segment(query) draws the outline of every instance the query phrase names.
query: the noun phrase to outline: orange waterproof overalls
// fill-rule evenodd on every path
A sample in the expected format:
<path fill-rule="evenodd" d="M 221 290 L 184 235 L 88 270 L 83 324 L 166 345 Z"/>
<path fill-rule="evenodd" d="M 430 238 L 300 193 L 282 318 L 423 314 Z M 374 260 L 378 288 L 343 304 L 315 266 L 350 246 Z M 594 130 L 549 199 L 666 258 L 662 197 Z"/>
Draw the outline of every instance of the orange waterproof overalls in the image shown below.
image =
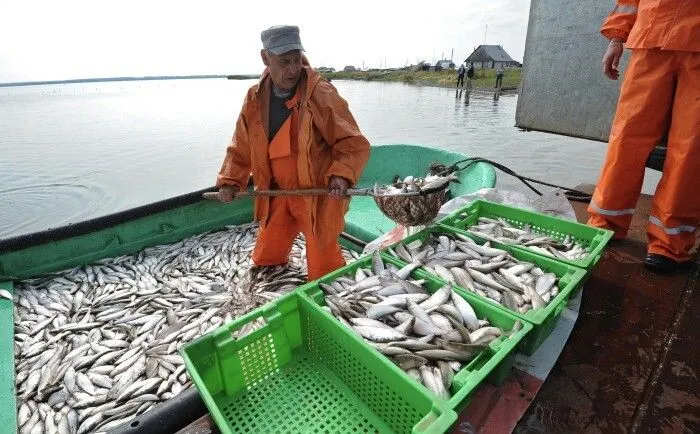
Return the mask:
<path fill-rule="evenodd" d="M 303 197 L 297 196 L 280 196 L 271 199 L 267 223 L 260 229 L 252 258 L 255 265 L 266 266 L 286 264 L 295 238 L 301 232 L 305 235 L 308 273 L 308 280 L 314 280 L 332 271 L 345 265 L 337 239 L 330 241 L 328 245 L 321 245 L 319 239 L 314 235 L 311 214 Z M 292 111 L 271 141 L 268 150 L 273 180 L 276 188 L 288 190 L 300 188 L 297 169 L 298 135 L 297 129 L 299 112 L 300 87 L 299 85 L 296 94 L 285 106 Z"/>
<path fill-rule="evenodd" d="M 610 134 L 606 160 L 591 203 L 588 209 L 591 215 L 589 224 L 614 230 L 616 238 L 623 238 L 627 233 L 642 186 L 646 159 L 668 130 L 668 147 L 662 177 L 655 192 L 647 231 L 649 240 L 648 253 L 660 254 L 680 262 L 687 261 L 696 240 L 697 227 L 700 222 L 700 0 L 619 0 L 601 30 L 604 36 L 623 40 L 632 53 L 624 78 L 615 117 Z"/>

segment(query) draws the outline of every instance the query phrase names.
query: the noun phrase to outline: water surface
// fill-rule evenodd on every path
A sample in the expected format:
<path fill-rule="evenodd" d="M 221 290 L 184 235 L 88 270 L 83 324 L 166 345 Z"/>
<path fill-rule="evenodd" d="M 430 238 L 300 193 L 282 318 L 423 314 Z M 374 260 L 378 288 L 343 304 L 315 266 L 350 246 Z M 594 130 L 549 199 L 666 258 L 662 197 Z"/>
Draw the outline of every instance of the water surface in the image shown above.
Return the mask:
<path fill-rule="evenodd" d="M 246 91 L 255 81 L 249 80 L 202 79 L 68 84 L 0 88 L 0 232 L 0 239 L 73 223 L 213 186 Z M 496 160 L 524 175 L 572 187 L 582 182 L 595 183 L 606 151 L 603 143 L 533 132 L 522 132 L 513 127 L 517 95 L 503 95 L 495 101 L 491 93 L 474 92 L 456 99 L 454 90 L 393 83 L 333 81 L 341 95 L 346 98 L 363 132 L 373 144 L 422 144 Z M 499 173 L 498 188 L 523 189 L 519 181 Z M 648 170 L 645 192 L 653 191 L 658 174 Z"/>

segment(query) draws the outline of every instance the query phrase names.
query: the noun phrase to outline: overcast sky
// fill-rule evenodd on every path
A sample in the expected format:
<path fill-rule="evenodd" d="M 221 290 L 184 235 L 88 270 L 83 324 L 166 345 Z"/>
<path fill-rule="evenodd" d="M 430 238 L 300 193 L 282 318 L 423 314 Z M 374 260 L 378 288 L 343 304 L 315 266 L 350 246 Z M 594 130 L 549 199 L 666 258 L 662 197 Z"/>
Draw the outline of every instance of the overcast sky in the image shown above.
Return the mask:
<path fill-rule="evenodd" d="M 0 82 L 120 76 L 255 73 L 262 71 L 260 30 L 276 24 L 294 24 L 300 26 L 302 42 L 313 66 L 329 66 L 338 69 L 346 65 L 373 67 L 396 67 L 450 56 L 453 48 L 455 61 L 465 59 L 476 46 L 483 43 L 487 25 L 486 44 L 501 44 L 514 59 L 522 62 L 530 0 L 470 0 L 439 2 L 431 10 L 431 2 L 416 2 L 414 6 L 405 1 L 357 0 L 346 2 L 318 1 L 189 1 L 185 2 L 148 0 L 90 1 L 0 0 Z"/>

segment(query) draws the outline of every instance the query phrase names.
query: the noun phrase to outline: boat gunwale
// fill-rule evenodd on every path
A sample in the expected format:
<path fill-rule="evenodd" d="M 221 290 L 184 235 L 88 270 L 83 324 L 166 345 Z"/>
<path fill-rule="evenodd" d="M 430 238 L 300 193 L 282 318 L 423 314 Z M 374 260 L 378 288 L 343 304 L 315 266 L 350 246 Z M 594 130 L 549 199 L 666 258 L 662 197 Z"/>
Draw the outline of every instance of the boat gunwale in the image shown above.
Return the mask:
<path fill-rule="evenodd" d="M 21 235 L 0 240 L 0 254 L 12 252 L 47 243 L 66 239 L 113 227 L 133 220 L 203 201 L 202 196 L 204 192 L 217 191 L 214 186 L 204 189 L 158 201 L 94 218 L 58 227 Z"/>

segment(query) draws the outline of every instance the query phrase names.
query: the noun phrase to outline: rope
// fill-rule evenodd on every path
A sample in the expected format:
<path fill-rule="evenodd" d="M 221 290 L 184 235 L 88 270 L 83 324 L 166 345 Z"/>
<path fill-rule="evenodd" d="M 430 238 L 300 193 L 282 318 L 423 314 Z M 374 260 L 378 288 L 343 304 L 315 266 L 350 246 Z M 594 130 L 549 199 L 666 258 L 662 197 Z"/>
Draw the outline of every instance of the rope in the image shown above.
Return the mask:
<path fill-rule="evenodd" d="M 499 163 L 480 157 L 473 157 L 458 161 L 452 165 L 448 166 L 438 163 L 434 163 L 430 165 L 429 170 L 431 175 L 445 176 L 451 173 L 464 170 L 479 162 L 484 162 L 489 164 L 505 173 L 518 179 L 534 192 L 542 197 L 542 193 L 530 183 L 539 184 L 564 190 L 565 196 L 570 200 L 584 202 L 590 202 L 592 198 L 591 194 L 578 190 L 538 180 L 520 175 L 511 169 Z M 463 163 L 468 163 L 463 167 L 458 166 Z"/>

